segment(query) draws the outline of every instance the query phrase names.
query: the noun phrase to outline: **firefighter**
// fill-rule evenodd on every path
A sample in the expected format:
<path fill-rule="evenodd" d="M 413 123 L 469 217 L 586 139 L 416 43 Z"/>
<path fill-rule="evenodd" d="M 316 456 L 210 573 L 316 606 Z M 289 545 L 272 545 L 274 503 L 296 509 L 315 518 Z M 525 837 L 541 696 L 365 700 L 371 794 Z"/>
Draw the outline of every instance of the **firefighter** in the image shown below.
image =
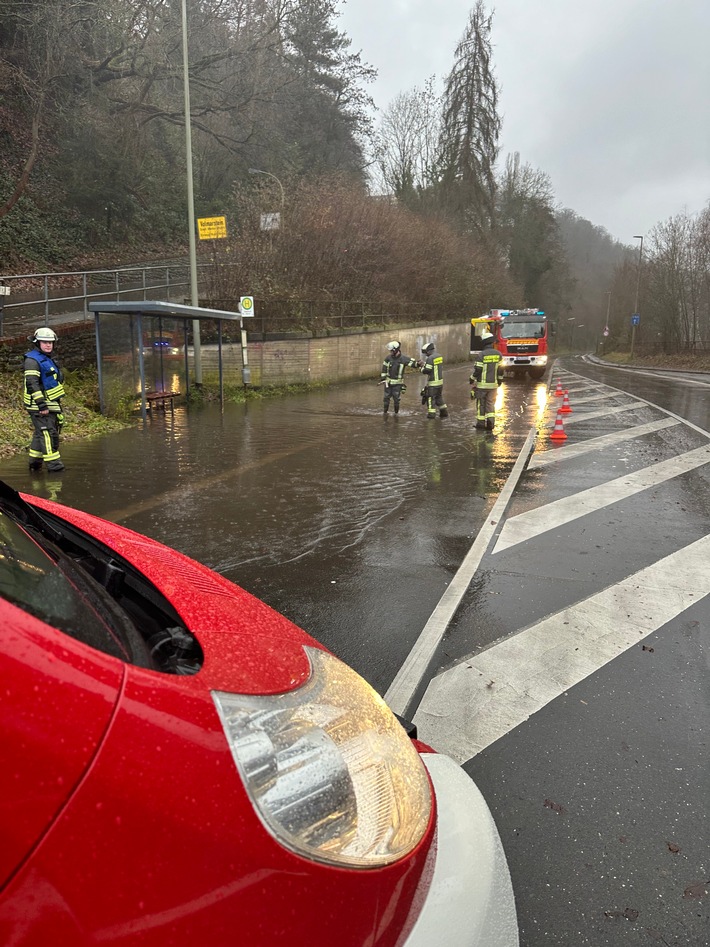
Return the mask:
<path fill-rule="evenodd" d="M 406 367 L 418 367 L 419 363 L 414 359 L 401 354 L 401 342 L 394 340 L 387 344 L 388 355 L 384 359 L 382 366 L 380 384 L 384 385 L 384 404 L 383 411 L 386 416 L 388 412 L 391 399 L 394 404 L 394 414 L 399 414 L 401 393 L 407 389 L 404 383 L 404 373 Z"/>
<path fill-rule="evenodd" d="M 495 424 L 495 406 L 497 389 L 502 384 L 504 373 L 503 357 L 494 344 L 494 336 L 485 330 L 482 334 L 482 348 L 477 354 L 473 372 L 470 377 L 471 391 L 471 397 L 476 399 L 477 413 L 476 428 L 493 431 Z"/>
<path fill-rule="evenodd" d="M 443 399 L 443 358 L 436 352 L 434 342 L 429 342 L 421 349 L 425 359 L 421 365 L 421 372 L 427 376 L 426 383 L 421 392 L 422 402 L 427 408 L 427 419 L 435 419 L 437 407 L 441 419 L 448 417 L 448 409 Z"/>
<path fill-rule="evenodd" d="M 35 347 L 24 355 L 24 405 L 29 414 L 35 431 L 29 449 L 29 467 L 32 472 L 40 470 L 44 461 L 47 471 L 56 472 L 65 469 L 59 453 L 59 436 L 64 418 L 62 412 L 61 399 L 65 393 L 63 386 L 63 374 L 53 357 L 55 344 L 59 340 L 54 331 L 45 326 L 36 330 L 32 339 Z"/>

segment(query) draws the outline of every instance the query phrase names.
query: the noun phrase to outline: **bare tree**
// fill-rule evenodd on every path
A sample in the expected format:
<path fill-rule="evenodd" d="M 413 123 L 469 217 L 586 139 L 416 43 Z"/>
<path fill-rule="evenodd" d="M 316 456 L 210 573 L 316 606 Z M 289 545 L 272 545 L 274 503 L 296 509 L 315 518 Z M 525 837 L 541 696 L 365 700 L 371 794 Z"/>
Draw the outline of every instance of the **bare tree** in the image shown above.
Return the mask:
<path fill-rule="evenodd" d="M 505 169 L 498 184 L 496 209 L 498 242 L 505 255 L 512 276 L 521 285 L 527 305 L 543 305 L 543 288 L 552 289 L 551 283 L 560 288 L 566 277 L 564 258 L 554 206 L 554 196 L 549 176 L 528 164 L 521 164 L 519 154 L 515 153 L 507 157 Z"/>
<path fill-rule="evenodd" d="M 441 110 L 441 99 L 434 90 L 435 77 L 429 77 L 423 89 L 417 88 L 398 94 L 383 112 L 376 137 L 375 156 L 381 182 L 385 190 L 393 194 L 400 200 L 411 205 L 432 182 L 435 171 L 436 153 L 440 132 Z"/>

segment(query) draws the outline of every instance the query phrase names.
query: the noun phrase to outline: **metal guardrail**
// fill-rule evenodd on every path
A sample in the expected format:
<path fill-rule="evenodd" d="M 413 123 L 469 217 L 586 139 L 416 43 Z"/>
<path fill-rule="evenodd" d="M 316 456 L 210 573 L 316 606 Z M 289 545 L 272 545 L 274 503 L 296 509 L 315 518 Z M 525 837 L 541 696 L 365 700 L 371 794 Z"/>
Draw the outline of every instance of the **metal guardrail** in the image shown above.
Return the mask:
<path fill-rule="evenodd" d="M 191 287 L 188 262 L 170 261 L 162 263 L 85 271 L 76 271 L 19 275 L 0 278 L 0 338 L 10 338 L 27 333 L 38 321 L 48 325 L 93 320 L 93 314 L 88 311 L 88 302 L 106 300 L 122 301 L 157 298 L 173 302 L 183 302 Z"/>

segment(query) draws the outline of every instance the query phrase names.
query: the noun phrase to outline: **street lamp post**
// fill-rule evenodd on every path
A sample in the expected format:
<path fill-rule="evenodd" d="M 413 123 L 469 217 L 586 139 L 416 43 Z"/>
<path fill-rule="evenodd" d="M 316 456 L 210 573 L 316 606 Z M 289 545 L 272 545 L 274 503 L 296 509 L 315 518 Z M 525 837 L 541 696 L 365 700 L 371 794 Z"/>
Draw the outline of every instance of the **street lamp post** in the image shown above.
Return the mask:
<path fill-rule="evenodd" d="M 268 176 L 274 179 L 279 186 L 281 194 L 281 205 L 280 226 L 283 233 L 284 219 L 285 193 L 282 184 L 278 177 L 272 173 L 253 168 L 248 169 L 249 174 L 260 174 Z"/>
<path fill-rule="evenodd" d="M 639 317 L 639 296 L 641 272 L 643 247 L 643 243 L 644 239 L 643 235 L 634 235 L 634 239 L 640 240 L 639 251 L 639 256 L 637 270 L 637 278 L 635 300 L 634 317 Z M 633 360 L 635 335 L 636 327 L 636 318 L 632 322 L 632 331 L 630 356 Z"/>
<path fill-rule="evenodd" d="M 182 0 L 181 6 L 182 24 L 182 44 L 184 99 L 184 111 L 186 146 L 187 189 L 189 240 L 189 254 L 191 297 L 191 304 L 196 308 L 199 304 L 197 277 L 194 199 L 191 131 L 191 114 L 189 80 L 187 19 L 186 0 Z M 202 381 L 200 322 L 193 319 L 193 343 L 195 374 L 195 386 L 200 386 Z"/>
<path fill-rule="evenodd" d="M 609 336 L 609 328 L 610 308 L 612 291 L 607 291 L 606 296 L 607 294 L 606 320 L 604 325 L 604 329 L 602 334 L 602 338 L 597 346 L 597 351 L 598 353 L 604 343 L 604 339 Z"/>

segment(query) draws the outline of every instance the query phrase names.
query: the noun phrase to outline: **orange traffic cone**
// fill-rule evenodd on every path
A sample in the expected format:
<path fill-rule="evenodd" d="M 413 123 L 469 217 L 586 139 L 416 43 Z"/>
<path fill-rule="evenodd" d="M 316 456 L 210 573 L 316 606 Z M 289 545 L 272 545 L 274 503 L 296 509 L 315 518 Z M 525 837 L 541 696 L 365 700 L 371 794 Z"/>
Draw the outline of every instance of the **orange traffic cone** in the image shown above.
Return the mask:
<path fill-rule="evenodd" d="M 554 428 L 550 435 L 550 440 L 562 441 L 568 438 L 564 430 L 562 418 L 562 409 L 559 409 L 557 413 L 555 424 Z"/>
<path fill-rule="evenodd" d="M 554 397 L 562 397 L 564 392 L 563 391 L 560 380 L 558 380 L 556 389 L 554 393 Z"/>
<path fill-rule="evenodd" d="M 562 405 L 560 409 L 561 413 L 572 413 L 572 409 L 569 400 L 568 390 L 564 390 L 564 397 Z"/>

